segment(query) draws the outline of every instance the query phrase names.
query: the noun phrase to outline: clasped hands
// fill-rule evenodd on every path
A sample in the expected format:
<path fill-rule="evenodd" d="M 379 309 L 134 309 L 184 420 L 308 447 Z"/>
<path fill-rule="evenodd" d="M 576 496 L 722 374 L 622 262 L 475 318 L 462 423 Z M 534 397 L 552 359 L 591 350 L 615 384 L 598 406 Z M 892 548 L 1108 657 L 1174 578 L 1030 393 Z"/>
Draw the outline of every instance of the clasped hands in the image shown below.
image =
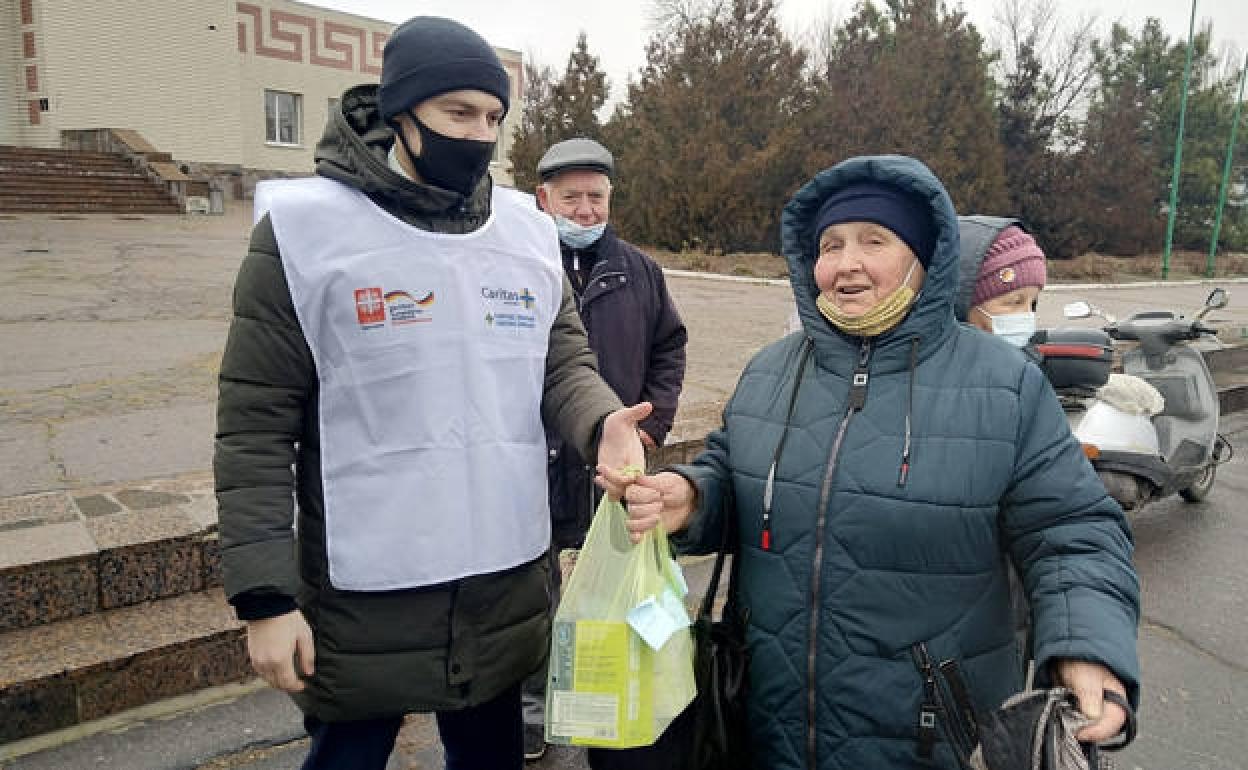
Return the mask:
<path fill-rule="evenodd" d="M 653 475 L 634 475 L 629 468 L 645 468 L 644 444 L 647 437 L 637 424 L 651 413 L 653 407 L 647 401 L 637 405 L 612 412 L 603 422 L 595 482 L 613 499 L 624 501 L 628 514 L 626 525 L 634 543 L 639 542 L 643 534 L 662 521 L 667 533 L 684 529 L 697 497 L 693 486 L 679 474 L 664 472 Z"/>

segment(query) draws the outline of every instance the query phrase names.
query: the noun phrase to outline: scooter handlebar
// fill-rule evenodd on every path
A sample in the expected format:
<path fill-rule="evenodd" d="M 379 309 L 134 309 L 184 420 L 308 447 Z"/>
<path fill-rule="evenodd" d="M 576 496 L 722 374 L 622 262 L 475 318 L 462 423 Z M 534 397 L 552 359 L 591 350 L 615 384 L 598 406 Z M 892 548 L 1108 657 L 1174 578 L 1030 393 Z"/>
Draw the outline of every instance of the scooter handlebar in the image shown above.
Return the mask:
<path fill-rule="evenodd" d="M 1204 335 L 1217 335 L 1217 329 L 1209 326 L 1198 320 L 1192 320 L 1185 328 L 1182 322 L 1169 324 L 1170 328 L 1166 330 L 1165 335 L 1173 340 L 1185 339 L 1194 341 Z M 1117 323 L 1102 327 L 1112 340 L 1139 340 L 1141 330 L 1133 328 L 1128 324 L 1129 329 L 1124 331 Z"/>

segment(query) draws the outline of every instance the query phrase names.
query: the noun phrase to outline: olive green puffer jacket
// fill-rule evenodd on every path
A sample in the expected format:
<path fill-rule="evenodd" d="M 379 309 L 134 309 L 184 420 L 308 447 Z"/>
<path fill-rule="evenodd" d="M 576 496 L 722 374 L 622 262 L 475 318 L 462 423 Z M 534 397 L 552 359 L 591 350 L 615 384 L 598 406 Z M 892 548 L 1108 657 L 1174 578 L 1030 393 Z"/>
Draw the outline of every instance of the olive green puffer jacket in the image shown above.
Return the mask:
<path fill-rule="evenodd" d="M 329 583 L 326 559 L 318 429 L 317 370 L 293 306 L 272 226 L 266 216 L 256 225 L 235 285 L 233 318 L 221 367 L 214 465 L 227 596 L 245 618 L 266 617 L 293 609 L 295 600 L 313 628 L 316 644 L 315 674 L 296 698 L 303 710 L 325 721 L 349 720 L 419 711 L 458 709 L 489 700 L 540 666 L 548 649 L 550 603 L 546 557 L 507 571 L 416 589 L 373 593 L 336 591 Z M 375 85 L 348 89 L 317 148 L 317 173 L 358 189 L 395 216 L 418 228 L 441 233 L 472 232 L 489 218 L 491 182 L 487 177 L 470 198 L 402 178 L 387 166 L 386 155 L 394 138 L 377 113 Z M 588 457 L 594 457 L 601 420 L 621 403 L 600 379 L 566 279 L 561 306 L 550 335 L 542 407 L 543 420 Z M 291 528 L 297 499 L 297 531 Z"/>

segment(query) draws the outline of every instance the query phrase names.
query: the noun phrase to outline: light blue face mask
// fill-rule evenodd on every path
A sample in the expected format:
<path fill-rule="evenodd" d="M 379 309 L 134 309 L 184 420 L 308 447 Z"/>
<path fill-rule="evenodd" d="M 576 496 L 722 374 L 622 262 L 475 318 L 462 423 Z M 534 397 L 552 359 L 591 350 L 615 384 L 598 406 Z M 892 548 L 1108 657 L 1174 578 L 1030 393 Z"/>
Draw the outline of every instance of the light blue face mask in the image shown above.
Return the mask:
<path fill-rule="evenodd" d="M 990 319 L 994 335 L 1002 338 L 1013 346 L 1021 348 L 1027 344 L 1035 333 L 1037 325 L 1036 314 L 1032 312 L 993 315 L 977 307 L 976 309 Z"/>
<path fill-rule="evenodd" d="M 572 249 L 585 249 L 600 239 L 605 231 L 606 222 L 588 226 L 581 225 L 560 215 L 555 215 L 555 221 L 559 237 L 562 243 Z"/>

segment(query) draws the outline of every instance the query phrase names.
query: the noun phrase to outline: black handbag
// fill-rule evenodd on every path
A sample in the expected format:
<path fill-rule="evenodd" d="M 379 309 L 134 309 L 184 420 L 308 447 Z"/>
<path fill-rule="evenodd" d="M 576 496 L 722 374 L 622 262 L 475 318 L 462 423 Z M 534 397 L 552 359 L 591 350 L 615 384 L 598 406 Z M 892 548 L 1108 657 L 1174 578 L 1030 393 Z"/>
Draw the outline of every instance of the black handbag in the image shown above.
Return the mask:
<path fill-rule="evenodd" d="M 735 538 L 735 515 L 729 514 L 709 585 L 693 627 L 695 647 L 695 678 L 699 692 L 688 710 L 692 712 L 692 742 L 689 767 L 695 770 L 745 770 L 751 766 L 746 700 L 748 684 L 748 651 L 745 640 L 745 630 L 748 620 L 737 608 L 736 593 L 739 560 L 734 557 L 730 574 L 725 605 L 720 620 L 713 619 L 713 610 L 725 557 Z"/>
<path fill-rule="evenodd" d="M 738 612 L 735 600 L 738 561 L 734 559 L 730 573 L 725 606 L 719 620 L 714 619 L 713 612 L 726 555 L 735 539 L 735 516 L 729 514 L 710 580 L 692 629 L 695 650 L 694 669 L 697 691 L 695 698 L 651 746 L 626 749 L 590 749 L 588 753 L 589 766 L 594 770 L 746 770 L 751 766 L 745 702 L 748 677 L 748 657 L 744 632 L 747 619 Z"/>

